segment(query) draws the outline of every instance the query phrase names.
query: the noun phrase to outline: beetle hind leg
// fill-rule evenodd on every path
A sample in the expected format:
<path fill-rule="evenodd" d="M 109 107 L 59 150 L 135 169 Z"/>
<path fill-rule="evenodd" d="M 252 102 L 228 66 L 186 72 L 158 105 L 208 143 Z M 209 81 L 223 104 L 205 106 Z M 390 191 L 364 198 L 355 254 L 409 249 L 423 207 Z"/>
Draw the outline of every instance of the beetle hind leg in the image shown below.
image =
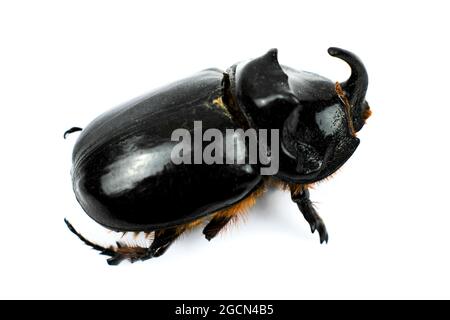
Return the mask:
<path fill-rule="evenodd" d="M 66 224 L 69 230 L 74 234 L 84 243 L 95 250 L 100 251 L 100 254 L 107 255 L 112 257 L 116 255 L 116 253 L 113 248 L 114 247 L 109 247 L 107 248 L 94 243 L 91 241 L 87 239 L 77 231 L 67 219 L 63 219 Z"/>
<path fill-rule="evenodd" d="M 167 250 L 182 233 L 186 230 L 185 226 L 176 227 L 170 228 L 155 231 L 155 235 L 154 240 L 152 244 L 148 250 L 146 255 L 141 258 L 141 260 L 146 260 L 151 258 L 158 257 L 162 256 Z"/>
<path fill-rule="evenodd" d="M 67 136 L 68 135 L 75 132 L 82 131 L 83 129 L 79 127 L 73 127 L 64 132 L 64 135 L 63 136 L 65 140 Z"/>
<path fill-rule="evenodd" d="M 105 247 L 95 243 L 89 240 L 76 230 L 66 218 L 64 221 L 71 232 L 73 233 L 84 243 L 95 250 L 99 251 L 101 255 L 106 255 L 110 257 L 106 262 L 110 265 L 116 265 L 120 264 L 123 260 L 128 260 L 132 263 L 137 261 L 142 260 L 148 256 L 150 248 L 145 247 L 132 244 L 121 240 L 116 242 L 116 246 Z"/>
<path fill-rule="evenodd" d="M 131 247 L 127 246 L 120 242 L 116 242 L 117 248 L 115 248 L 114 255 L 110 256 L 112 257 L 106 260 L 109 265 L 116 265 L 120 264 L 120 263 L 125 260 L 129 260 L 132 264 L 133 263 L 142 259 L 147 253 L 147 248 L 141 247 Z"/>
<path fill-rule="evenodd" d="M 153 242 L 149 248 L 137 247 L 133 247 L 125 246 L 118 241 L 117 246 L 116 254 L 107 260 L 108 264 L 112 265 L 116 265 L 124 260 L 128 260 L 132 263 L 140 260 L 143 261 L 153 258 L 159 257 L 163 255 L 173 243 L 186 229 L 184 226 L 181 226 L 154 231 L 154 237 Z"/>

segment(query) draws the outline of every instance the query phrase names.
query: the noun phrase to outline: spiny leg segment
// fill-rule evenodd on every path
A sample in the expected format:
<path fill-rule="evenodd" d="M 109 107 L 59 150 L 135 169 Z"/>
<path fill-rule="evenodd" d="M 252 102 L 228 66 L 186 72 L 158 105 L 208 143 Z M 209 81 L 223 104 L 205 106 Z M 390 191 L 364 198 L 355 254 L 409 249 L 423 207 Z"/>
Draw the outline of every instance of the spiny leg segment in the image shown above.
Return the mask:
<path fill-rule="evenodd" d="M 66 219 L 63 220 L 66 224 L 69 230 L 74 234 L 84 243 L 88 246 L 92 247 L 95 250 L 100 251 L 100 254 L 109 256 L 113 257 L 116 253 L 116 251 L 114 251 L 113 247 L 106 248 L 97 244 L 94 243 L 87 239 L 76 230 L 70 222 Z"/>
<path fill-rule="evenodd" d="M 64 135 L 63 136 L 65 140 L 67 136 L 68 135 L 75 132 L 82 131 L 83 129 L 79 127 L 73 127 L 69 129 L 64 133 Z"/>
<path fill-rule="evenodd" d="M 117 265 L 124 260 L 128 260 L 133 263 L 140 260 L 147 260 L 154 257 L 158 257 L 165 253 L 169 246 L 187 229 L 183 226 L 159 230 L 154 232 L 154 239 L 150 247 L 148 248 L 137 246 L 129 246 L 125 243 L 119 241 L 115 243 L 117 247 L 109 246 L 111 247 L 104 247 L 89 240 L 79 233 L 70 223 L 66 218 L 65 222 L 70 231 L 76 235 L 79 239 L 87 245 L 100 252 L 100 254 L 106 255 L 111 257 L 107 261 L 109 265 Z"/>

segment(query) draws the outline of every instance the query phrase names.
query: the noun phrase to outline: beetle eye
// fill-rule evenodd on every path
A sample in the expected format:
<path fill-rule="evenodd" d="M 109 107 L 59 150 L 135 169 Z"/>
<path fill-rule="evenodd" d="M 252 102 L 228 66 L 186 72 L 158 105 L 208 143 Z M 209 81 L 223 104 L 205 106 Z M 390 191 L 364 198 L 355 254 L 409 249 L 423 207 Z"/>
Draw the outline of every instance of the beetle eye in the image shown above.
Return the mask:
<path fill-rule="evenodd" d="M 353 115 L 353 123 L 354 127 L 357 132 L 360 131 L 365 124 L 366 120 L 372 115 L 371 109 L 367 101 L 364 101 L 358 109 L 354 107 L 355 111 Z"/>
<path fill-rule="evenodd" d="M 371 116 L 372 112 L 369 105 L 367 101 L 365 101 L 364 106 L 362 113 L 362 117 L 364 121 L 365 121 Z"/>

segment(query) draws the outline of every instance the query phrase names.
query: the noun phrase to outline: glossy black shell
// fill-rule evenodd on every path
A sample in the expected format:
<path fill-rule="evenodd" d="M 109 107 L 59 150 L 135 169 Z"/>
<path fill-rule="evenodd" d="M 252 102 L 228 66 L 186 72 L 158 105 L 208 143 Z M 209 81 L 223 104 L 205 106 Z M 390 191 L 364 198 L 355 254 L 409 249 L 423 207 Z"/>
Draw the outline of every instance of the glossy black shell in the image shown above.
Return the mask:
<path fill-rule="evenodd" d="M 84 129 L 75 146 L 73 156 L 73 187 L 78 201 L 89 216 L 102 225 L 114 230 L 129 231 L 149 231 L 177 225 L 195 220 L 239 201 L 255 188 L 261 179 L 258 168 L 252 165 L 175 165 L 171 162 L 170 155 L 172 148 L 177 142 L 171 141 L 171 134 L 175 129 L 184 128 L 193 131 L 193 120 L 202 120 L 203 129 L 214 128 L 221 129 L 230 128 L 239 129 L 229 113 L 217 99 L 223 96 L 223 73 L 219 70 L 207 70 L 170 85 L 118 107 L 100 116 Z M 241 145 L 243 149 L 235 154 L 246 153 L 245 145 Z"/>
<path fill-rule="evenodd" d="M 203 130 L 214 128 L 223 132 L 227 129 L 278 129 L 284 134 L 280 138 L 283 149 L 280 153 L 280 169 L 276 177 L 286 182 L 301 184 L 315 182 L 328 176 L 338 169 L 354 152 L 359 143 L 351 124 L 358 130 L 363 126 L 362 114 L 369 109 L 364 97 L 367 86 L 367 75 L 361 61 L 350 52 L 336 48 L 330 48 L 329 53 L 348 62 L 352 69 L 352 76 L 342 86 L 353 107 L 353 116 L 346 113 L 334 83 L 325 78 L 309 72 L 297 71 L 278 64 L 276 50 L 271 50 L 262 57 L 234 65 L 225 73 L 217 69 L 209 69 L 143 96 L 103 114 L 86 127 L 78 139 L 73 152 L 73 187 L 78 201 L 89 216 L 102 225 L 117 231 L 151 231 L 187 223 L 230 206 L 246 197 L 263 182 L 259 165 L 220 164 L 208 165 L 197 164 L 175 165 L 171 160 L 171 151 L 178 142 L 171 140 L 173 131 L 180 128 L 188 129 L 193 135 L 195 121 L 202 121 Z M 248 145 L 238 143 L 236 156 L 248 157 Z M 317 162 L 321 164 L 316 170 L 312 170 Z"/>

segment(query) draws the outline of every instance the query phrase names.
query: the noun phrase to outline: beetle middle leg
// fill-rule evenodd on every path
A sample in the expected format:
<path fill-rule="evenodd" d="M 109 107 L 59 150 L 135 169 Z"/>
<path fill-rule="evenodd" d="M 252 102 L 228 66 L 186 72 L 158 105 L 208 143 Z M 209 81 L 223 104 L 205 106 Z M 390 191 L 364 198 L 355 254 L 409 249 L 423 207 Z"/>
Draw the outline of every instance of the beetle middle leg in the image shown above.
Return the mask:
<path fill-rule="evenodd" d="M 313 233 L 317 230 L 319 234 L 320 238 L 320 243 L 328 242 L 328 234 L 324 222 L 314 208 L 312 203 L 310 197 L 309 191 L 306 186 L 294 185 L 290 186 L 291 192 L 291 196 L 292 200 L 296 203 L 299 209 L 309 224 L 311 228 L 311 232 Z"/>
<path fill-rule="evenodd" d="M 266 182 L 261 182 L 252 193 L 240 201 L 230 207 L 217 212 L 215 214 L 209 223 L 207 224 L 203 230 L 203 233 L 208 241 L 216 237 L 218 233 L 222 230 L 228 225 L 230 221 L 235 220 L 239 217 L 239 215 L 245 212 L 255 204 L 258 197 L 259 197 L 267 190 Z"/>
<path fill-rule="evenodd" d="M 206 225 L 206 226 L 203 230 L 203 235 L 204 233 L 206 239 L 209 241 L 215 237 L 228 223 L 232 218 L 231 216 L 217 215 Z"/>

